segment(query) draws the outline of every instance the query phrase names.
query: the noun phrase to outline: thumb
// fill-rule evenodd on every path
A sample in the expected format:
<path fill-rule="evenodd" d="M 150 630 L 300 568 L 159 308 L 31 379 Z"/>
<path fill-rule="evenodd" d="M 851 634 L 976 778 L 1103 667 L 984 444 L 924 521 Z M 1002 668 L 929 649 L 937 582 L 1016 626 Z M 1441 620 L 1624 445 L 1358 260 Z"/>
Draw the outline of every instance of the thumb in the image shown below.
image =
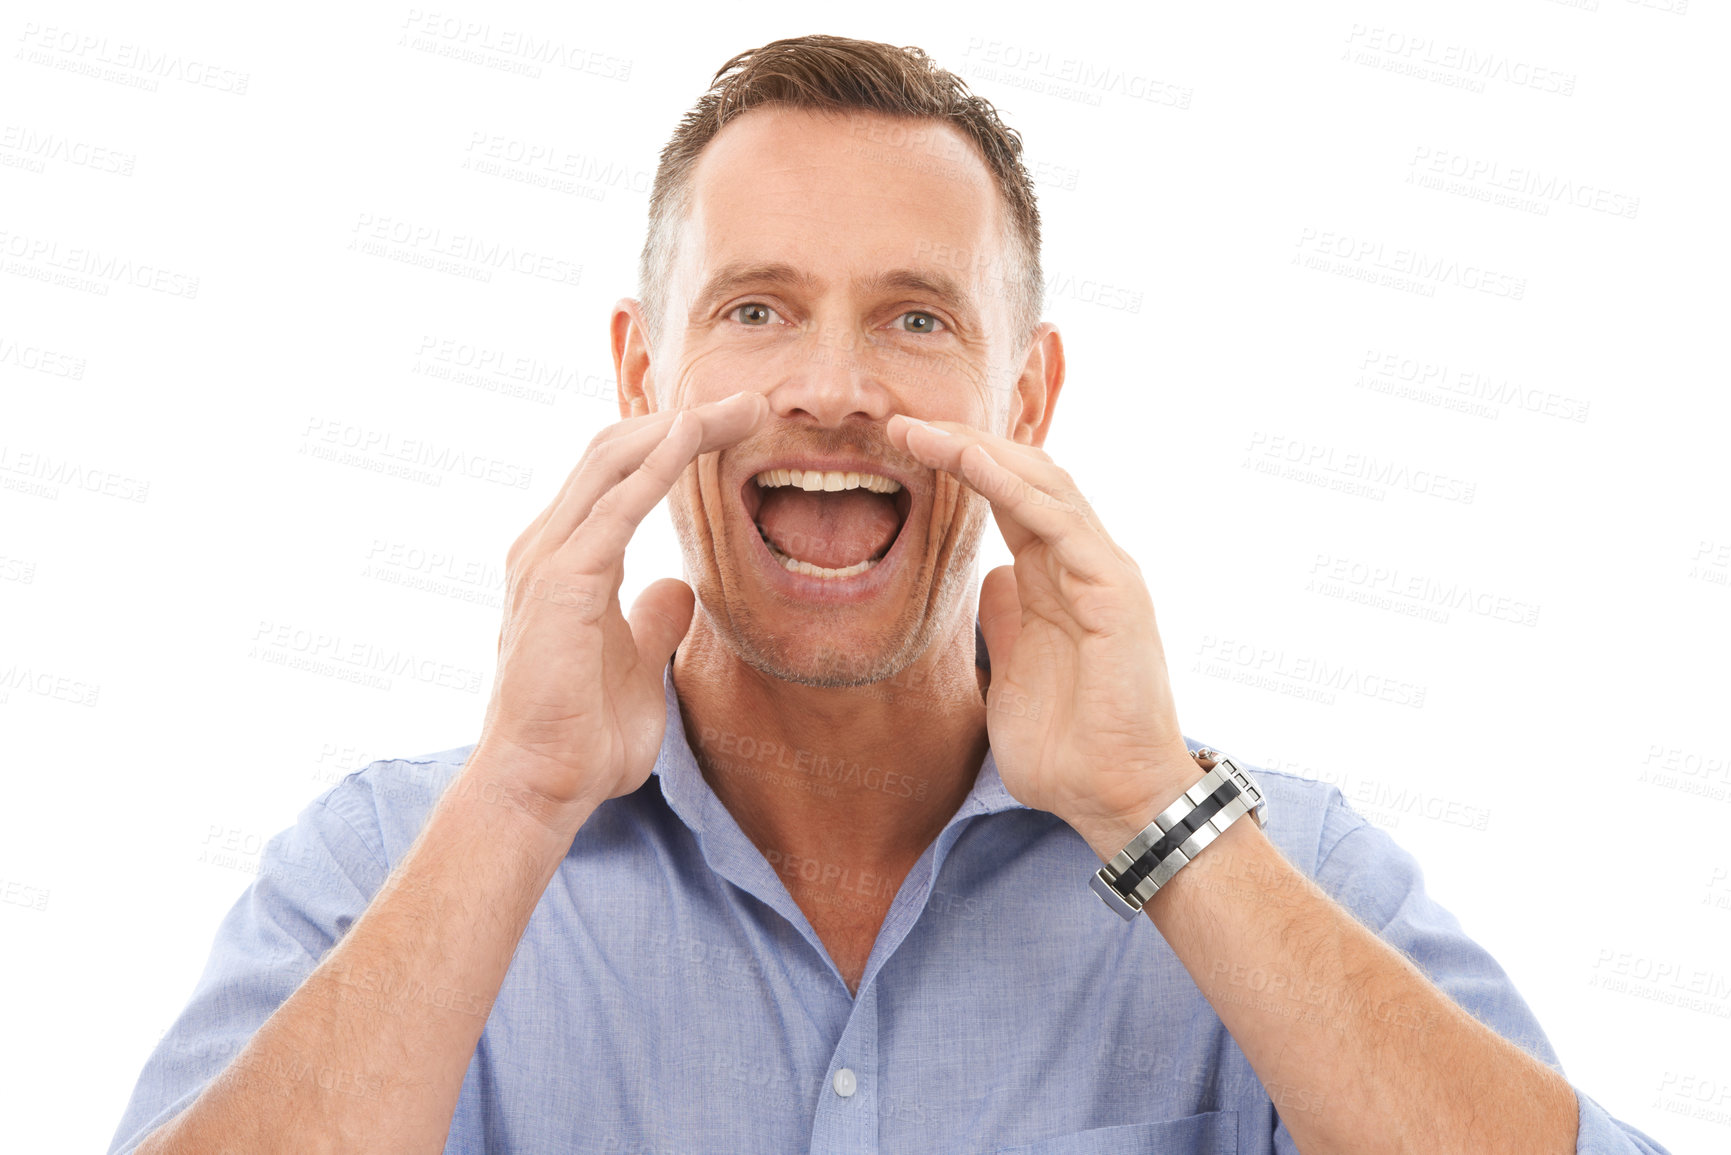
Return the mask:
<path fill-rule="evenodd" d="M 1021 609 L 1013 567 L 1006 565 L 993 568 L 983 580 L 979 598 L 980 629 L 986 643 L 989 661 L 995 672 L 1001 672 L 1007 664 L 1009 655 L 1021 630 Z"/>
<path fill-rule="evenodd" d="M 641 659 L 657 669 L 665 666 L 688 631 L 695 605 L 695 597 L 691 587 L 681 580 L 673 578 L 662 578 L 650 584 L 634 601 L 628 620 Z"/>

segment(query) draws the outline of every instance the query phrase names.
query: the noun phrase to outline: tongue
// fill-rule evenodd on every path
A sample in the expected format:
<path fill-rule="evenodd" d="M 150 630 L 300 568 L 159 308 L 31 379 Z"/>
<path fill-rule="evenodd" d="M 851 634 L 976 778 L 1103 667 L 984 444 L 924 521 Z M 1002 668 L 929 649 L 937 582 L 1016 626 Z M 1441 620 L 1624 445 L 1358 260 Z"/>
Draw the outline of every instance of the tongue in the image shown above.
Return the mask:
<path fill-rule="evenodd" d="M 829 492 L 780 487 L 763 490 L 756 522 L 782 554 L 828 569 L 843 568 L 880 555 L 892 542 L 899 527 L 893 499 L 864 489 Z"/>

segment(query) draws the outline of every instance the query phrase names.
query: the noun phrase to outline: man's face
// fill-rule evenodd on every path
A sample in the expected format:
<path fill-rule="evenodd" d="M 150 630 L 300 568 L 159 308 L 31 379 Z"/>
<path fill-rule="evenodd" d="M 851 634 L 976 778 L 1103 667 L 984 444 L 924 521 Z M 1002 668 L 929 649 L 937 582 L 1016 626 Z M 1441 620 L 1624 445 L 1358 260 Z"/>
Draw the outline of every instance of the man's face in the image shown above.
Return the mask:
<path fill-rule="evenodd" d="M 751 388 L 767 395 L 769 422 L 743 442 L 694 461 L 669 498 L 688 576 L 719 635 L 749 665 L 779 679 L 813 685 L 852 685 L 887 679 L 918 658 L 970 600 L 973 564 L 988 507 L 977 493 L 891 447 L 884 425 L 895 412 L 1003 432 L 1015 377 L 1004 273 L 1004 210 L 989 171 L 959 132 L 937 123 L 764 108 L 735 119 L 708 145 L 693 174 L 692 205 L 673 267 L 663 329 L 645 380 L 660 406 L 689 407 Z"/>

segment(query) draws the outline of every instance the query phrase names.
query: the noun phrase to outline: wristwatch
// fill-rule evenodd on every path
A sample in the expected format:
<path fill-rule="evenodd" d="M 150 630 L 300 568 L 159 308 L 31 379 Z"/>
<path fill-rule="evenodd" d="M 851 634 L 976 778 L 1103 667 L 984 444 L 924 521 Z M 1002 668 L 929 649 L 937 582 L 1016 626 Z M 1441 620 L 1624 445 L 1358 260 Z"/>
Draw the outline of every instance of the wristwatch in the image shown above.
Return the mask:
<path fill-rule="evenodd" d="M 1229 757 L 1205 747 L 1189 752 L 1207 773 L 1137 835 L 1114 857 L 1090 878 L 1090 886 L 1112 910 L 1126 920 L 1134 919 L 1149 899 L 1183 867 L 1243 815 L 1250 814 L 1260 828 L 1266 825 L 1266 799 L 1252 779 Z"/>

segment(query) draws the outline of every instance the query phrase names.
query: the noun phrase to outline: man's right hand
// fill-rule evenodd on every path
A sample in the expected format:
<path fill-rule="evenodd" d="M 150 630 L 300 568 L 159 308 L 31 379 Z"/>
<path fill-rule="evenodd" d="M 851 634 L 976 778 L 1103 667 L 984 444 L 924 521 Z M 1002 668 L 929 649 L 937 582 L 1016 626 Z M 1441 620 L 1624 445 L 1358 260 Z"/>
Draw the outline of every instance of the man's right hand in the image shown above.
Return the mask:
<path fill-rule="evenodd" d="M 641 787 L 652 767 L 665 730 L 664 666 L 688 628 L 696 599 L 684 581 L 656 581 L 637 599 L 628 625 L 618 605 L 625 549 L 637 526 L 699 454 L 732 445 L 758 427 L 769 411 L 760 394 L 751 392 L 714 404 L 627 419 L 597 435 L 555 499 L 511 547 L 498 672 L 480 740 L 462 772 L 483 790 L 447 789 L 414 842 L 346 935 L 337 925 L 322 960 L 197 1099 L 138 1146 L 141 1155 L 188 1151 L 345 1149 L 435 1155 L 444 1149 L 469 1062 L 528 923 L 583 821 L 601 801 Z M 382 1090 L 376 1099 L 345 1093 L 293 1073 L 316 1069 L 363 1073 Z M 496 805 L 487 785 L 532 810 L 540 821 L 527 839 L 519 808 Z M 350 975 L 380 975 L 381 995 L 356 999 Z M 449 1005 L 415 1002 L 402 991 L 462 991 Z"/>
<path fill-rule="evenodd" d="M 650 584 L 634 602 L 628 624 L 619 603 L 625 549 L 637 527 L 698 455 L 733 445 L 757 428 L 769 412 L 760 392 L 745 391 L 724 400 L 687 409 L 665 410 L 621 421 L 598 434 L 549 506 L 516 540 L 507 555 L 507 598 L 499 641 L 499 664 L 475 759 L 533 801 L 548 825 L 563 827 L 566 814 L 579 823 L 601 801 L 634 791 L 646 781 L 662 743 L 666 714 L 662 672 L 689 626 L 696 599 L 688 584 L 668 577 Z"/>

